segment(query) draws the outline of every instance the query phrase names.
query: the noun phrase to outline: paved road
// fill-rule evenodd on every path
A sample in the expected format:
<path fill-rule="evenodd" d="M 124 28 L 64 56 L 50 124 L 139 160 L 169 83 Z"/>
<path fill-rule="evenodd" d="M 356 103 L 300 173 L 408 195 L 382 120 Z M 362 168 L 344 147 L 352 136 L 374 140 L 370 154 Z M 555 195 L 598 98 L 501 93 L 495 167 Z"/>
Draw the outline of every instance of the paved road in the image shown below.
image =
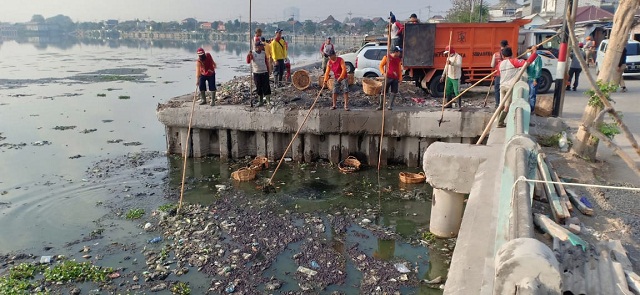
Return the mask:
<path fill-rule="evenodd" d="M 611 98 L 615 101 L 613 105 L 615 109 L 623 114 L 623 120 L 627 125 L 634 135 L 637 141 L 640 141 L 640 78 L 626 78 L 625 81 L 628 91 L 625 93 L 619 92 L 611 94 Z M 565 96 L 563 113 L 561 115 L 573 130 L 577 129 L 588 99 L 584 92 L 590 88 L 586 75 L 583 73 L 580 78 L 577 91 L 567 91 Z M 611 163 L 616 168 L 611 171 L 614 175 L 614 179 L 640 187 L 640 179 L 627 166 L 624 162 L 607 147 L 601 143 L 598 148 L 597 159 Z M 621 148 L 635 159 L 636 163 L 640 163 L 640 157 L 635 153 L 627 139 L 622 135 L 618 135 L 613 139 Z M 595 71 L 593 68 L 591 71 L 595 79 Z"/>

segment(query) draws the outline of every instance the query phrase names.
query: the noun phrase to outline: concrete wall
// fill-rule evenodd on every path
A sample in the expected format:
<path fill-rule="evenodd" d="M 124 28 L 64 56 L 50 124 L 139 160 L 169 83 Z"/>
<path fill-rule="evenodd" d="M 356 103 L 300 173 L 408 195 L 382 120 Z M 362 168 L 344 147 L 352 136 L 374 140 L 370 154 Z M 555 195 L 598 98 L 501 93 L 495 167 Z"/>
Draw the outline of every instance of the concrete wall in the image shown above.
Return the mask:
<path fill-rule="evenodd" d="M 260 155 L 267 155 L 272 161 L 281 157 L 296 131 L 303 122 L 307 110 L 289 110 L 279 109 L 272 112 L 262 109 L 253 109 L 241 106 L 197 106 L 193 116 L 191 140 L 189 144 L 189 156 L 200 157 L 211 155 L 219 156 L 223 159 Z M 323 158 L 336 163 L 350 155 L 356 155 L 362 163 L 371 165 L 377 163 L 380 137 L 381 113 L 370 110 L 354 110 L 350 112 L 323 109 L 313 110 L 287 155 L 297 161 L 308 162 Z M 423 153 L 431 143 L 438 141 L 461 143 L 469 143 L 480 135 L 491 114 L 483 111 L 465 112 L 450 110 L 445 111 L 444 122 L 438 127 L 441 111 L 416 110 L 387 112 L 383 142 L 383 164 L 391 163 L 401 163 L 411 167 L 418 167 L 422 161 Z M 157 112 L 158 118 L 166 127 L 168 153 L 182 153 L 184 149 L 182 143 L 186 142 L 188 122 L 191 109 L 189 103 L 182 106 L 161 108 Z"/>

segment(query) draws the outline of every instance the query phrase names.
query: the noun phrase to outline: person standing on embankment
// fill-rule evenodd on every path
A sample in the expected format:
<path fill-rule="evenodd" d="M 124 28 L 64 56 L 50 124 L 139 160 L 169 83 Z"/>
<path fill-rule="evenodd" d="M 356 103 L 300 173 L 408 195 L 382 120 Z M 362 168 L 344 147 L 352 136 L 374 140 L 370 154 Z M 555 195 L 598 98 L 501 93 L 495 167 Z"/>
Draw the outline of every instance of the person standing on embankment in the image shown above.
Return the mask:
<path fill-rule="evenodd" d="M 398 92 L 399 84 L 402 80 L 402 60 L 400 56 L 402 49 L 396 45 L 391 51 L 391 53 L 383 57 L 379 67 L 380 71 L 386 80 L 385 84 L 386 86 L 385 93 L 389 93 L 389 90 L 391 90 L 391 97 L 390 102 L 388 106 L 388 110 L 392 110 L 396 97 Z M 380 93 L 379 104 L 376 110 L 380 110 L 384 107 L 383 102 L 383 95 Z M 387 71 L 385 73 L 385 66 L 387 67 Z"/>
<path fill-rule="evenodd" d="M 271 43 L 271 48 L 272 52 L 271 55 L 272 59 L 275 63 L 275 76 L 276 86 L 280 86 L 280 84 L 283 79 L 284 74 L 285 70 L 285 60 L 288 56 L 287 51 L 287 44 L 282 37 L 282 29 L 277 29 L 275 32 L 275 37 Z"/>
<path fill-rule="evenodd" d="M 335 51 L 331 50 L 329 53 L 329 62 L 328 62 L 324 77 L 324 85 L 328 85 L 329 80 L 331 72 L 333 72 L 334 78 L 334 84 L 332 96 L 332 105 L 331 109 L 334 110 L 336 109 L 337 97 L 339 92 L 343 92 L 344 98 L 344 111 L 350 111 L 348 104 L 349 97 L 348 94 L 348 87 L 347 72 L 345 62 L 341 57 L 337 57 Z"/>
<path fill-rule="evenodd" d="M 496 109 L 500 103 L 500 75 L 499 66 L 503 59 L 504 61 L 504 57 L 502 54 L 503 49 L 509 46 L 508 41 L 503 39 L 500 43 L 500 50 L 492 55 L 491 66 L 496 72 L 494 75 L 494 86 L 495 106 Z"/>
<path fill-rule="evenodd" d="M 460 79 L 462 75 L 462 56 L 449 46 L 447 46 L 444 52 L 447 56 L 445 67 L 442 75 L 439 82 L 445 82 L 445 97 L 447 102 L 451 101 L 455 97 L 459 96 Z M 458 99 L 458 104 L 462 105 L 461 104 L 461 99 Z M 452 106 L 450 103 L 446 108 L 451 108 Z"/>
<path fill-rule="evenodd" d="M 269 80 L 270 66 L 270 62 L 268 59 L 264 50 L 264 44 L 260 41 L 255 42 L 255 51 L 250 51 L 246 59 L 247 63 L 250 63 L 252 68 L 254 82 L 255 82 L 257 93 L 259 97 L 259 101 L 257 107 L 264 105 L 264 100 L 266 97 L 266 102 L 269 106 L 271 104 L 270 99 L 271 93 Z"/>
<path fill-rule="evenodd" d="M 501 62 L 499 67 L 501 79 L 500 92 L 500 99 L 503 103 L 503 107 L 497 127 L 502 128 L 506 127 L 505 122 L 511 99 L 511 95 L 507 96 L 508 91 L 518 80 L 518 69 L 533 62 L 537 57 L 537 46 L 531 46 L 531 54 L 527 60 L 518 59 L 513 57 L 513 53 L 511 47 L 507 47 L 502 50 L 502 53 L 505 59 Z"/>
<path fill-rule="evenodd" d="M 332 38 L 331 37 L 327 37 L 326 41 L 321 45 L 320 51 L 322 55 L 322 71 L 326 71 L 326 66 L 328 62 L 329 58 L 329 54 L 330 50 L 335 50 L 334 45 L 330 42 L 332 42 Z"/>
<path fill-rule="evenodd" d="M 210 53 L 206 53 L 202 47 L 197 50 L 198 59 L 196 62 L 196 77 L 197 85 L 200 91 L 200 97 L 199 104 L 202 105 L 206 104 L 206 85 L 208 82 L 209 90 L 211 93 L 211 98 L 210 105 L 213 106 L 215 105 L 216 95 L 215 72 L 216 64 L 212 57 Z"/>

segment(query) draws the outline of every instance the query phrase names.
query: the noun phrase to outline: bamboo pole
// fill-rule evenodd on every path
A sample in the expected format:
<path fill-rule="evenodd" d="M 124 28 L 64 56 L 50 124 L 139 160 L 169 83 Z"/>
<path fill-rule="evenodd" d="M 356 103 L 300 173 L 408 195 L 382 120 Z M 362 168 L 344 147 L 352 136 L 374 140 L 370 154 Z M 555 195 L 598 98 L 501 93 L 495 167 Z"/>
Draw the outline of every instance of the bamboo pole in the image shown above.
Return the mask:
<path fill-rule="evenodd" d="M 444 110 L 447 105 L 448 107 L 447 101 L 446 103 L 447 87 L 447 81 L 448 75 L 447 71 L 449 66 L 449 62 L 451 46 L 452 38 L 453 31 L 451 29 L 450 32 L 448 47 L 446 47 L 450 50 L 447 52 L 447 56 L 444 69 L 443 70 L 443 74 L 440 76 L 445 78 L 444 79 L 445 84 L 443 97 L 442 102 L 441 118 L 438 120 L 439 128 L 443 121 L 444 111 Z"/>
<path fill-rule="evenodd" d="M 183 201 L 185 183 L 187 163 L 187 155 L 189 147 L 190 136 L 193 116 L 194 111 L 195 107 L 198 89 L 197 85 L 194 94 L 194 99 L 193 97 L 192 107 L 189 119 L 187 136 L 184 144 L 183 157 L 183 171 L 181 181 L 181 186 L 179 204 L 178 203 L 177 213 L 179 213 L 181 209 Z"/>
<path fill-rule="evenodd" d="M 380 183 L 380 173 L 384 134 L 385 124 L 385 111 L 386 101 L 387 85 L 387 81 L 386 77 L 384 77 L 382 97 L 382 113 L 381 128 L 380 137 L 378 158 L 377 169 L 378 179 L 378 183 Z M 387 56 L 391 55 L 390 54 L 391 46 L 391 20 L 389 20 L 387 34 L 388 35 L 387 40 Z M 388 71 L 390 60 L 391 59 L 387 58 L 387 62 L 385 65 L 385 73 Z"/>
<path fill-rule="evenodd" d="M 249 0 L 249 47 L 250 53 L 252 50 L 252 42 L 254 38 L 252 35 L 252 0 Z M 253 107 L 253 100 L 252 96 L 253 86 L 253 68 L 250 64 L 250 86 L 249 93 L 250 107 Z"/>

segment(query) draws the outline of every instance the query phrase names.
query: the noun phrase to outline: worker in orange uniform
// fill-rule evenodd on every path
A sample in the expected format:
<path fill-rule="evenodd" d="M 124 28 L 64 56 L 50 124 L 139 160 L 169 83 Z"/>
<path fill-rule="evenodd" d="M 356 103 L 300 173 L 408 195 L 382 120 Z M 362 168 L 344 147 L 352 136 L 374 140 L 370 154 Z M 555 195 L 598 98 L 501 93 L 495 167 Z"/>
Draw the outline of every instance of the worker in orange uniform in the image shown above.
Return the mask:
<path fill-rule="evenodd" d="M 402 51 L 401 47 L 395 46 L 391 51 L 391 53 L 383 57 L 379 67 L 380 71 L 386 80 L 385 85 L 385 93 L 389 93 L 389 90 L 391 90 L 391 97 L 390 102 L 387 108 L 388 110 L 392 110 L 396 97 L 398 92 L 399 84 L 402 80 L 402 60 L 400 56 Z M 379 104 L 376 110 L 380 110 L 384 107 L 383 102 L 383 96 L 381 93 L 379 101 Z M 385 65 L 387 70 L 385 72 Z"/>
<path fill-rule="evenodd" d="M 327 64 L 324 77 L 324 85 L 327 85 L 331 74 L 333 72 L 334 85 L 333 89 L 332 100 L 332 105 L 331 109 L 335 111 L 336 107 L 337 97 L 340 92 L 342 92 L 344 96 L 344 111 L 350 111 L 348 104 L 349 97 L 348 94 L 348 80 L 346 67 L 345 62 L 341 57 L 337 57 L 335 50 L 329 50 L 329 60 Z"/>

